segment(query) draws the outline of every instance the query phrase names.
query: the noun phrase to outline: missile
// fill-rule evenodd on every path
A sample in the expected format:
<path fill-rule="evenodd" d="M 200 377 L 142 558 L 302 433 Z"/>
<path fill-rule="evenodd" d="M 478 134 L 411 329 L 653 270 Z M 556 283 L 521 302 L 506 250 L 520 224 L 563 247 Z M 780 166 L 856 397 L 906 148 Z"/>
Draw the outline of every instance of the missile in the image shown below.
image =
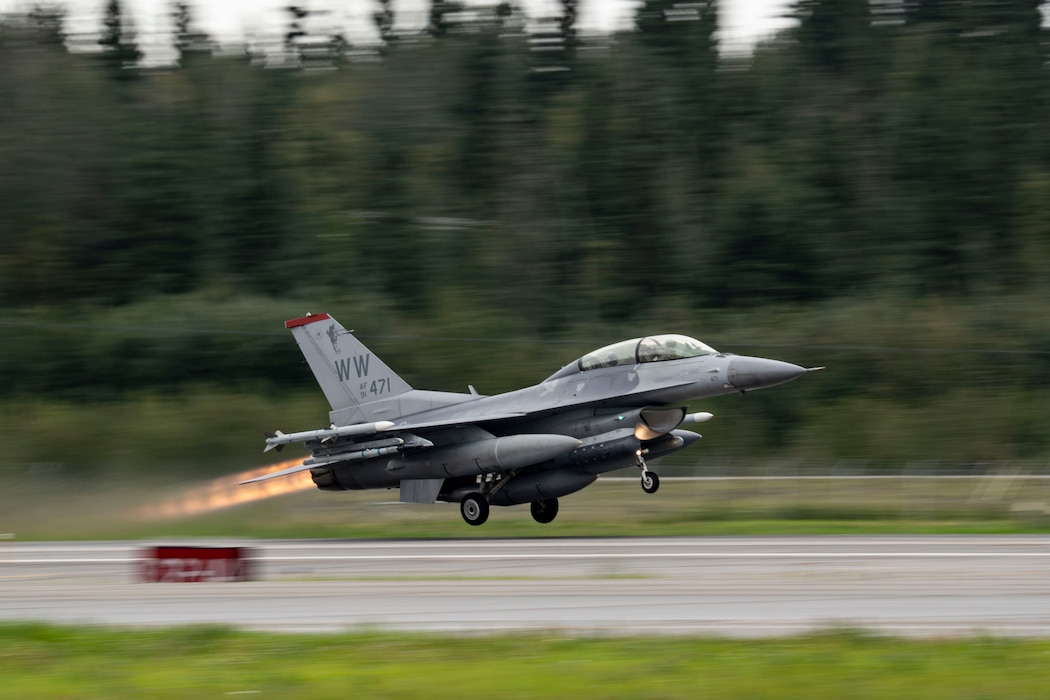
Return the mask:
<path fill-rule="evenodd" d="M 440 478 L 466 476 L 521 468 L 550 460 L 573 451 L 582 444 L 578 439 L 568 436 L 552 434 L 522 434 L 420 450 L 416 453 L 391 459 L 386 469 L 392 475 L 402 479 Z"/>
<path fill-rule="evenodd" d="M 267 432 L 265 452 L 275 449 L 280 451 L 285 444 L 315 440 L 327 441 L 342 437 L 348 437 L 372 434 L 388 430 L 394 427 L 395 423 L 388 421 L 380 421 L 372 423 L 348 425 L 344 426 L 285 434 L 280 431 L 271 434 Z"/>
<path fill-rule="evenodd" d="M 402 449 L 397 446 L 387 446 L 389 447 L 369 448 L 308 458 L 303 461 L 303 465 L 309 467 L 318 467 L 340 462 L 364 461 L 370 459 L 396 454 Z"/>
<path fill-rule="evenodd" d="M 391 437 L 383 439 L 332 446 L 321 446 L 313 449 L 312 457 L 327 457 L 337 454 L 348 454 L 352 452 L 366 451 L 372 448 L 380 448 L 393 447 L 400 448 L 405 447 L 410 448 L 427 447 L 434 446 L 431 441 L 409 434 L 405 434 L 408 440 L 403 437 Z"/>
<path fill-rule="evenodd" d="M 362 461 L 395 454 L 406 448 L 430 447 L 434 444 L 428 440 L 412 435 L 408 435 L 409 441 L 399 437 L 358 443 L 331 448 L 323 448 L 314 450 L 313 456 L 304 460 L 303 465 L 314 467 L 327 465 L 339 462 L 349 462 Z"/>
<path fill-rule="evenodd" d="M 682 424 L 699 423 L 705 422 L 713 418 L 713 414 L 709 412 L 698 412 L 696 413 L 689 414 L 682 420 Z"/>

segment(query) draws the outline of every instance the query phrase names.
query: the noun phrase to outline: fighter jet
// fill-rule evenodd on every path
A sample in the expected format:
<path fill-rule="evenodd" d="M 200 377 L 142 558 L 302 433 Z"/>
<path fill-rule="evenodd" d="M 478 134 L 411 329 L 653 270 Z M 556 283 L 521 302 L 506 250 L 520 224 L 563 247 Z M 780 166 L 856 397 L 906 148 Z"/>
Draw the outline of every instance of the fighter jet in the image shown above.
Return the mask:
<path fill-rule="evenodd" d="M 312 454 L 299 465 L 243 482 L 259 481 L 308 470 L 320 490 L 399 489 L 402 503 L 458 502 L 463 520 L 479 527 L 489 518 L 490 506 L 530 505 L 533 519 L 548 524 L 557 516 L 560 498 L 585 488 L 605 472 L 633 466 L 640 470 L 642 490 L 655 494 L 661 482 L 646 462 L 693 445 L 701 436 L 680 426 L 704 422 L 713 416 L 707 412 L 688 413 L 688 401 L 776 386 L 814 370 L 781 361 L 723 353 L 690 336 L 667 334 L 625 340 L 596 350 L 568 364 L 537 385 L 497 395 L 443 392 L 414 389 L 329 314 L 311 314 L 285 322 L 330 404 L 330 427 L 293 433 L 267 433 L 265 451 L 301 442 Z"/>

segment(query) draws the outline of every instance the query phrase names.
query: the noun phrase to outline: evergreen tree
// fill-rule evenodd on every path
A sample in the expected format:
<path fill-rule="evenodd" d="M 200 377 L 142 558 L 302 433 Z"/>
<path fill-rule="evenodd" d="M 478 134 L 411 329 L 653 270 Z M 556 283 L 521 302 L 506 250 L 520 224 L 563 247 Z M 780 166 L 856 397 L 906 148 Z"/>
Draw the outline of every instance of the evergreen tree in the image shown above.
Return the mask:
<path fill-rule="evenodd" d="M 177 0 L 172 5 L 171 13 L 173 24 L 173 44 L 178 56 L 178 61 L 181 66 L 185 66 L 187 61 L 195 54 L 203 53 L 208 50 L 210 42 L 206 34 L 199 31 L 194 25 L 191 7 L 188 3 Z"/>
<path fill-rule="evenodd" d="M 41 42 L 64 50 L 66 38 L 63 25 L 66 17 L 66 9 L 60 5 L 41 4 L 33 6 L 28 15 L 30 23 L 36 30 Z"/>
<path fill-rule="evenodd" d="M 561 0 L 562 12 L 559 21 L 561 32 L 563 38 L 566 61 L 570 68 L 574 65 L 577 50 L 579 46 L 579 41 L 576 28 L 576 24 L 579 0 Z"/>
<path fill-rule="evenodd" d="M 111 77 L 116 80 L 125 81 L 136 78 L 138 63 L 143 55 L 136 44 L 133 21 L 125 18 L 120 0 L 107 0 L 103 21 L 103 30 L 98 42 L 102 49 L 101 58 Z"/>
<path fill-rule="evenodd" d="M 397 35 L 394 31 L 395 15 L 392 0 L 378 0 L 378 8 L 373 14 L 373 20 L 386 50 L 389 50 L 397 39 Z"/>
<path fill-rule="evenodd" d="M 426 31 L 431 37 L 439 39 L 444 37 L 448 34 L 450 25 L 446 15 L 462 10 L 461 4 L 452 0 L 431 0 Z"/>
<path fill-rule="evenodd" d="M 796 32 L 801 49 L 815 66 L 830 72 L 846 72 L 851 67 L 868 59 L 868 36 L 871 25 L 871 13 L 869 0 L 796 0 L 792 7 L 791 15 L 800 22 Z"/>

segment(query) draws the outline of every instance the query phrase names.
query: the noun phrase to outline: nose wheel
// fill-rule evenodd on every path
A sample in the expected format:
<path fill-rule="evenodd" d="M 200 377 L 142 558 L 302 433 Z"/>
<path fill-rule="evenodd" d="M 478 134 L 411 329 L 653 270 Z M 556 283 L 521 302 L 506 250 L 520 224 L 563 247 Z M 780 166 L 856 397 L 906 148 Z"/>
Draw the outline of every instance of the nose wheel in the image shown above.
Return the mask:
<path fill-rule="evenodd" d="M 650 494 L 655 493 L 659 488 L 660 481 L 658 476 L 655 472 L 647 471 L 648 470 L 642 472 L 641 483 L 643 491 Z"/>
<path fill-rule="evenodd" d="M 641 449 L 636 452 L 637 464 L 641 471 L 641 484 L 643 491 L 650 494 L 655 493 L 659 489 L 660 481 L 658 475 L 654 472 L 650 471 L 642 455 Z"/>

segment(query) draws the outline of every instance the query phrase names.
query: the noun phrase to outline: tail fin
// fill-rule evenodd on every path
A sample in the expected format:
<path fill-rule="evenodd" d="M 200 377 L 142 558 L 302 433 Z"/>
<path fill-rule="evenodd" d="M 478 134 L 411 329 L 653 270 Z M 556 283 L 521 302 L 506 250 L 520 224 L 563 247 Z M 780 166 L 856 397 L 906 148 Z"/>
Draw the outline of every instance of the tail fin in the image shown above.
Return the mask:
<path fill-rule="evenodd" d="M 411 391 L 412 387 L 396 374 L 338 322 L 327 314 L 309 314 L 303 317 L 287 321 L 285 325 L 292 333 L 321 388 L 334 411 L 358 406 L 393 397 Z"/>

